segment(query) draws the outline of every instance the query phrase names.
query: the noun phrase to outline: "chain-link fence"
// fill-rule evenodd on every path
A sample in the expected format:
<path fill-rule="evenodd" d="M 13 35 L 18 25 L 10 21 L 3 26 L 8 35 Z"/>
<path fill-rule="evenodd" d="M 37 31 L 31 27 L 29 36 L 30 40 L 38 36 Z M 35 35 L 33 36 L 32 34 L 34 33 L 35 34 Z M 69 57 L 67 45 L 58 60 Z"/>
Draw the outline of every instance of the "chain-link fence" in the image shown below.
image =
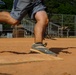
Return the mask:
<path fill-rule="evenodd" d="M 46 36 L 52 37 L 50 36 L 59 37 L 76 37 L 76 15 L 71 15 L 67 14 L 69 15 L 63 14 L 48 14 L 49 16 L 49 22 L 46 32 Z M 24 21 L 22 23 L 26 29 L 32 32 L 33 34 L 33 30 L 35 23 L 34 21 L 30 21 L 29 19 L 24 19 Z"/>
<path fill-rule="evenodd" d="M 52 22 L 59 25 L 60 27 L 58 30 L 60 36 L 63 37 L 75 37 L 76 35 L 76 15 L 62 14 L 51 14 L 49 18 Z"/>

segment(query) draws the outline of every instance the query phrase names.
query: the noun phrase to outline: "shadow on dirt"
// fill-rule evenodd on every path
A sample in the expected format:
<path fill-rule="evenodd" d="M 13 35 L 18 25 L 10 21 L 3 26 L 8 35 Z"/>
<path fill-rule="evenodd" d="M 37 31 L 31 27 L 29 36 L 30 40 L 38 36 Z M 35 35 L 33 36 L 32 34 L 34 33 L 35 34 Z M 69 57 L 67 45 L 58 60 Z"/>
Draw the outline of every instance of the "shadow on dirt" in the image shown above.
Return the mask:
<path fill-rule="evenodd" d="M 11 75 L 13 74 L 1 73 L 0 74 L 1 75 Z"/>
<path fill-rule="evenodd" d="M 19 54 L 28 54 L 24 52 L 19 52 L 13 51 L 1 51 L 0 53 L 8 53 Z"/>
<path fill-rule="evenodd" d="M 76 47 L 67 47 L 65 48 L 49 48 L 49 50 L 57 54 L 61 53 L 60 52 L 68 54 L 69 54 L 73 53 L 67 50 L 70 48 L 76 48 Z"/>
<path fill-rule="evenodd" d="M 1 51 L 0 54 L 5 53 L 10 53 L 20 55 L 31 54 L 38 54 L 40 53 L 30 51 L 29 53 L 24 52 L 20 52 L 12 51 Z"/>
<path fill-rule="evenodd" d="M 61 53 L 60 52 L 68 54 L 69 54 L 73 53 L 67 50 L 70 48 L 76 48 L 76 47 L 71 47 L 61 48 L 63 47 L 59 48 L 54 47 L 56 48 L 51 47 L 53 48 L 49 48 L 49 50 L 57 54 Z M 16 54 L 20 55 L 20 54 L 24 55 L 25 54 L 38 54 L 40 53 L 30 51 L 29 53 L 23 52 L 11 51 L 0 51 L 0 54 L 5 53 L 9 53 Z"/>

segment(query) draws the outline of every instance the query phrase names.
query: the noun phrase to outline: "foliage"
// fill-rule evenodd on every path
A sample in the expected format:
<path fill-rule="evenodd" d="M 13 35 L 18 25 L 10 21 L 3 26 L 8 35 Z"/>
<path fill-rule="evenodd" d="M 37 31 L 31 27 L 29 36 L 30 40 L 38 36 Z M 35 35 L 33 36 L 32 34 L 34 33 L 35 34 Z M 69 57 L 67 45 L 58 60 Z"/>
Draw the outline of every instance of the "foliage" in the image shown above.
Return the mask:
<path fill-rule="evenodd" d="M 6 9 L 10 10 L 12 8 L 13 0 L 1 0 L 5 2 L 5 5 L 0 5 L 0 9 Z"/>
<path fill-rule="evenodd" d="M 62 14 L 76 14 L 76 0 L 45 0 L 45 4 L 47 7 L 47 12 L 51 13 Z M 1 0 L 5 2 L 5 5 L 0 5 L 0 9 L 6 9 L 10 10 L 12 8 L 13 0 Z"/>
<path fill-rule="evenodd" d="M 76 0 L 47 0 L 49 1 L 46 0 L 45 3 L 47 7 L 47 11 L 51 13 L 62 14 L 76 14 Z"/>

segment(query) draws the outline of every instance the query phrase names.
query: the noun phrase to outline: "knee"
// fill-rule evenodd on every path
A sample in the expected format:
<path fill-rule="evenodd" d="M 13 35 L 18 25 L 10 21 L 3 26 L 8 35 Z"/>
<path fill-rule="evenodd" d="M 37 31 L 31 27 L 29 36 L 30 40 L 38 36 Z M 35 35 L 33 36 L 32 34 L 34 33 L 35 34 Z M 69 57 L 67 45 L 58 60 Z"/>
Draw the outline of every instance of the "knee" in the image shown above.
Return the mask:
<path fill-rule="evenodd" d="M 47 19 L 46 17 L 45 24 L 48 25 L 49 21 L 48 17 Z"/>
<path fill-rule="evenodd" d="M 9 17 L 6 21 L 6 23 L 10 24 L 11 25 L 15 25 L 19 24 L 19 21 L 15 19 L 11 18 L 10 20 Z"/>
<path fill-rule="evenodd" d="M 47 18 L 41 18 L 43 19 L 39 19 L 38 22 L 43 26 L 48 26 L 49 19 Z"/>
<path fill-rule="evenodd" d="M 14 25 L 20 24 L 19 23 L 19 21 L 14 19 L 14 20 L 11 21 L 10 19 L 9 24 Z"/>
<path fill-rule="evenodd" d="M 12 25 L 17 25 L 20 21 L 16 19 L 14 19 L 11 15 L 9 16 L 8 17 L 7 22 Z"/>
<path fill-rule="evenodd" d="M 0 13 L 3 19 L 3 22 L 5 22 L 12 25 L 15 25 L 19 23 L 19 21 L 15 19 L 11 16 L 9 12 L 6 12 L 4 11 Z"/>

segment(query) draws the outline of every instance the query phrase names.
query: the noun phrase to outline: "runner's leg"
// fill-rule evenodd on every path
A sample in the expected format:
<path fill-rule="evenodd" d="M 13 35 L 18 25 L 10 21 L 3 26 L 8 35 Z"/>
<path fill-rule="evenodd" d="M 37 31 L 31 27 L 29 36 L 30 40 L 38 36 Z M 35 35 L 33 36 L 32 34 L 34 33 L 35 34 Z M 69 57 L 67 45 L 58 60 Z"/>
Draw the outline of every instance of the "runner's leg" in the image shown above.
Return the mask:
<path fill-rule="evenodd" d="M 35 34 L 35 43 L 38 42 L 43 42 L 43 35 L 48 24 L 48 19 L 47 15 L 45 11 L 40 11 L 35 14 L 35 18 L 37 22 L 35 26 L 34 32 Z"/>

